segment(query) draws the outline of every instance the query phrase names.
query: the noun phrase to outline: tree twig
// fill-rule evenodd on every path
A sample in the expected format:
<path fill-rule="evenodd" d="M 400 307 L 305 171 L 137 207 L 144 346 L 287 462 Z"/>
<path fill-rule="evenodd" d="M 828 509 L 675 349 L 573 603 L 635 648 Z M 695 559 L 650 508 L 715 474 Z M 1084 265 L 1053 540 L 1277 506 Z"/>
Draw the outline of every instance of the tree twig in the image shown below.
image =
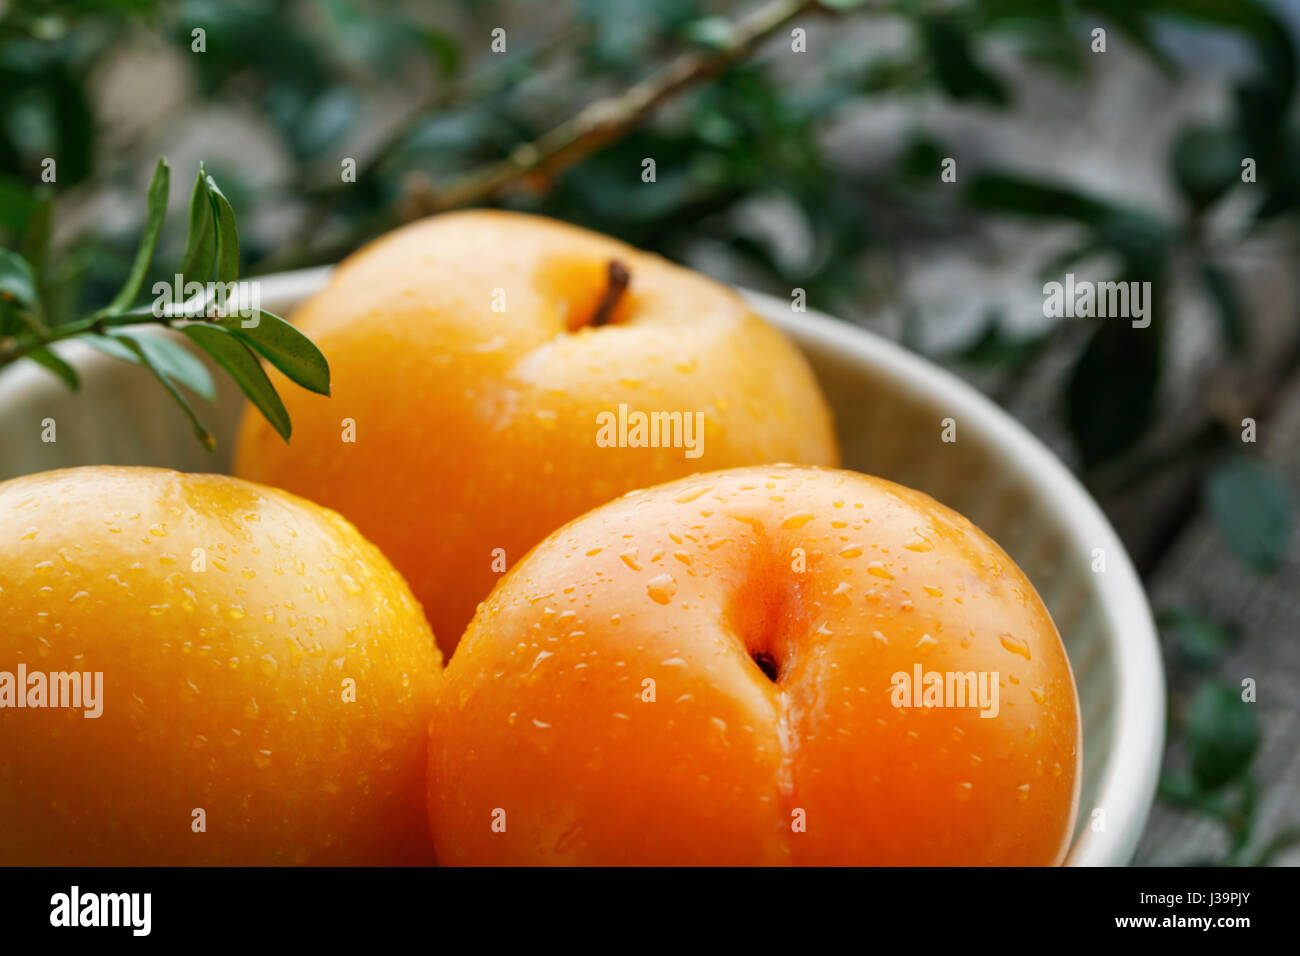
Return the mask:
<path fill-rule="evenodd" d="M 411 180 L 402 215 L 407 219 L 492 200 L 523 180 L 548 179 L 623 136 L 643 122 L 661 104 L 688 87 L 719 74 L 752 53 L 756 47 L 797 16 L 822 9 L 820 0 L 773 0 L 733 24 L 724 43 L 710 50 L 693 50 L 678 55 L 659 70 L 616 96 L 596 101 L 534 142 L 516 147 L 507 158 L 473 172 L 441 189 L 421 176 Z"/>

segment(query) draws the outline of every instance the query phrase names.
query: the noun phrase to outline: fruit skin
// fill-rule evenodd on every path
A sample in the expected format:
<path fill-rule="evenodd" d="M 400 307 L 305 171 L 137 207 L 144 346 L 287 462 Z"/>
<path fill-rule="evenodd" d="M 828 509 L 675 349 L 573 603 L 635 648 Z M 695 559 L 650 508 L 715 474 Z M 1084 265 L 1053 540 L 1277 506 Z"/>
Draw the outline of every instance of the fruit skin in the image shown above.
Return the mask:
<path fill-rule="evenodd" d="M 0 483 L 0 670 L 103 671 L 103 715 L 90 719 L 71 709 L 0 709 L 0 864 L 364 864 L 432 862 L 424 805 L 425 740 L 441 659 L 417 601 L 383 556 L 338 515 L 284 492 L 224 476 L 183 474 L 159 469 L 94 467 L 49 472 Z M 192 832 L 196 807 L 206 812 L 206 832 Z M 355 679 L 355 703 L 343 700 L 343 679 Z M 195 571 L 195 548 L 205 549 L 206 570 Z"/>
<path fill-rule="evenodd" d="M 503 570 L 496 548 L 510 566 L 561 524 L 628 491 L 701 471 L 773 461 L 833 465 L 839 461 L 829 413 L 806 361 L 783 335 L 760 319 L 729 289 L 703 276 L 595 233 L 535 216 L 475 210 L 436 217 L 396 230 L 344 261 L 326 288 L 291 316 L 331 362 L 332 399 L 293 388 L 280 389 L 295 426 L 288 447 L 253 410 L 245 414 L 237 441 L 235 473 L 289 490 L 338 510 L 379 546 L 410 582 L 447 654 Z M 608 448 L 596 444 L 597 414 L 617 411 L 620 402 L 631 410 L 705 413 L 703 455 L 687 459 L 682 448 Z M 611 258 L 626 264 L 632 280 L 609 325 L 568 330 L 593 315 L 606 287 Z M 342 442 L 343 419 L 355 420 L 356 443 Z"/>
<path fill-rule="evenodd" d="M 457 864 L 1057 864 L 1068 849 L 1077 807 L 1081 745 L 1078 703 L 1068 660 L 1051 619 L 1028 580 L 1003 551 L 969 521 L 919 492 L 851 472 L 780 466 L 701 475 L 625 496 L 558 530 L 507 575 L 478 612 L 444 675 L 430 743 L 429 813 L 440 862 Z M 999 672 L 999 713 L 992 720 L 969 708 L 897 708 L 890 703 L 891 674 L 924 670 Z M 771 682 L 754 660 L 771 654 L 779 679 Z M 805 811 L 806 832 L 791 831 L 797 809 Z M 491 829 L 496 811 L 505 811 L 505 832 Z"/>

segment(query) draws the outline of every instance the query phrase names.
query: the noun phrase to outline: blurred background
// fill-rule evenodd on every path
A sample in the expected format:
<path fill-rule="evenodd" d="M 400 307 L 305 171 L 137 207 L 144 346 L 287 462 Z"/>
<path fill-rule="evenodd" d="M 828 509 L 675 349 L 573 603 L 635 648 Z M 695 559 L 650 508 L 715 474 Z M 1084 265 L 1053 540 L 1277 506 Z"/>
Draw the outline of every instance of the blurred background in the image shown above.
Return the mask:
<path fill-rule="evenodd" d="M 809 306 L 897 340 L 970 380 L 1018 418 L 1075 469 L 1106 510 L 1145 578 L 1160 624 L 1170 682 L 1170 740 L 1159 798 L 1137 863 L 1300 863 L 1300 564 L 1294 532 L 1300 456 L 1300 134 L 1295 97 L 1300 0 L 841 0 L 732 3 L 697 0 L 544 0 L 533 2 L 0 0 L 0 244 L 30 261 L 51 323 L 87 315 L 110 298 L 128 271 L 145 221 L 145 190 L 160 154 L 182 187 L 204 161 L 238 212 L 243 277 L 331 262 L 398 223 L 450 207 L 493 205 L 539 212 L 617 236 L 725 280 L 788 298 L 803 289 Z M 1152 283 L 1152 328 L 1134 330 L 1127 321 L 1045 317 L 1043 286 L 1066 275 Z M 154 272 L 169 278 L 182 254 L 188 189 L 174 188 Z M 1245 679 L 1257 682 L 1258 707 L 1235 707 Z"/>

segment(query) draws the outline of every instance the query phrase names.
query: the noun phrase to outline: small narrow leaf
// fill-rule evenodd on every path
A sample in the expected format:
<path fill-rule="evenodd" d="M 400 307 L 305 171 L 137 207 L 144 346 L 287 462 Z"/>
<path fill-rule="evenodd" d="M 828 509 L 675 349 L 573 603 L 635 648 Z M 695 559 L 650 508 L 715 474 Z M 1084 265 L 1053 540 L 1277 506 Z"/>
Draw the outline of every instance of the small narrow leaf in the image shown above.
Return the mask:
<path fill-rule="evenodd" d="M 1134 329 L 1115 320 L 1108 320 L 1106 324 L 1098 327 L 1070 370 L 1066 387 L 1066 419 L 1084 465 L 1090 467 L 1115 458 L 1127 451 L 1141 439 L 1153 414 L 1161 363 L 1159 338 L 1149 329 Z"/>
<path fill-rule="evenodd" d="M 21 252 L 31 265 L 35 274 L 43 274 L 52 226 L 52 210 L 53 204 L 51 188 L 47 186 L 36 191 L 33 196 L 24 232 Z"/>
<path fill-rule="evenodd" d="M 1246 344 L 1246 331 L 1245 312 L 1233 277 L 1215 261 L 1207 260 L 1200 265 L 1200 278 L 1215 307 L 1225 341 L 1230 351 L 1235 355 L 1241 354 Z"/>
<path fill-rule="evenodd" d="M 982 99 L 998 106 L 1005 106 L 1010 98 L 1007 88 L 1001 79 L 980 63 L 971 47 L 967 31 L 944 17 L 933 17 L 922 21 L 922 31 L 933 61 L 937 80 L 947 95 L 956 100 Z"/>
<path fill-rule="evenodd" d="M 1038 218 L 1066 219 L 1086 224 L 1097 225 L 1120 214 L 1120 210 L 1087 194 L 1040 180 L 1008 173 L 990 172 L 977 175 L 967 190 L 968 201 L 977 208 Z"/>
<path fill-rule="evenodd" d="M 206 179 L 207 188 L 210 195 L 212 211 L 216 226 L 217 254 L 217 281 L 224 283 L 235 281 L 239 273 L 239 246 L 238 235 L 233 208 L 227 198 L 217 185 L 214 179 L 209 175 Z"/>
<path fill-rule="evenodd" d="M 219 319 L 218 324 L 255 350 L 295 383 L 315 393 L 326 395 L 330 394 L 330 372 L 326 358 L 309 338 L 284 319 L 264 310 L 259 310 L 255 326 L 246 328 L 238 315 Z"/>
<path fill-rule="evenodd" d="M 131 337 L 145 351 L 153 365 L 167 375 L 175 384 L 182 385 L 209 402 L 216 401 L 215 384 L 206 366 L 179 341 L 160 335 L 134 335 L 126 333 L 117 333 L 112 337 L 119 338 Z"/>
<path fill-rule="evenodd" d="M 191 197 L 189 215 L 189 229 L 186 247 L 179 270 L 184 283 L 195 281 L 206 283 L 211 276 L 216 250 L 215 232 L 212 203 L 207 186 L 207 175 L 201 164 Z"/>
<path fill-rule="evenodd" d="M 26 354 L 28 358 L 38 363 L 56 375 L 65 385 L 69 390 L 75 392 L 79 390 L 80 384 L 79 378 L 73 367 L 48 348 L 41 348 Z"/>
<path fill-rule="evenodd" d="M 163 371 L 153 364 L 148 354 L 135 340 L 122 335 L 118 340 L 134 353 L 141 364 L 150 370 L 180 407 L 191 423 L 197 438 L 207 451 L 214 452 L 216 447 L 215 438 L 197 416 L 188 402 L 176 386 Z"/>
<path fill-rule="evenodd" d="M 128 347 L 116 338 L 112 336 L 89 333 L 79 336 L 79 340 L 103 353 L 115 358 L 137 364 L 142 364 L 137 352 Z"/>
<path fill-rule="evenodd" d="M 215 325 L 193 324 L 183 327 L 181 331 L 207 352 L 231 377 L 287 443 L 290 437 L 291 425 L 288 413 L 281 400 L 253 353 L 237 336 Z"/>
<path fill-rule="evenodd" d="M 1266 467 L 1248 458 L 1235 457 L 1212 471 L 1206 479 L 1204 492 L 1207 509 L 1213 522 L 1231 549 L 1241 561 L 1258 573 L 1266 574 L 1275 571 L 1287 557 L 1295 511 L 1293 491 L 1285 480 Z"/>
<path fill-rule="evenodd" d="M 1253 759 L 1260 742 L 1260 732 L 1255 704 L 1243 702 L 1239 690 L 1233 686 L 1208 680 L 1198 688 L 1191 703 L 1187 719 L 1187 736 L 1193 774 L 1201 788 L 1208 791 L 1217 789 L 1244 771 Z"/>
<path fill-rule="evenodd" d="M 1186 607 L 1172 607 L 1160 612 L 1156 619 L 1162 631 L 1170 633 L 1175 638 L 1182 657 L 1193 667 L 1208 670 L 1216 664 L 1233 642 L 1236 636 L 1230 629 L 1207 618 Z"/>
<path fill-rule="evenodd" d="M 36 280 L 32 268 L 22 256 L 8 249 L 0 248 L 0 297 L 11 301 L 15 306 L 15 314 L 37 334 L 43 336 L 48 332 L 42 319 Z"/>
<path fill-rule="evenodd" d="M 169 190 L 169 168 L 165 159 L 160 157 L 148 191 L 146 226 L 126 281 L 111 302 L 96 314 L 102 315 L 113 314 L 127 309 L 136 298 L 154 254 L 165 216 Z"/>

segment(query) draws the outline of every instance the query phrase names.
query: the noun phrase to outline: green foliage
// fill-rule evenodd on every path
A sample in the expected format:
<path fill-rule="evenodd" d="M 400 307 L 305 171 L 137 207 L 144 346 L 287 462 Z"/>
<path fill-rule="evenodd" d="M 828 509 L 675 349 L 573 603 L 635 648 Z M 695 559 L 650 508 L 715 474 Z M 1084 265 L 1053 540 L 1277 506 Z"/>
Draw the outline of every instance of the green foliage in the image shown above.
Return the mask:
<path fill-rule="evenodd" d="M 205 365 L 179 343 L 157 335 L 134 333 L 128 326 L 153 322 L 180 330 L 228 374 L 287 442 L 292 428 L 283 403 L 255 357 L 256 351 L 298 384 L 318 393 L 329 394 L 329 369 L 323 354 L 301 333 L 276 315 L 260 310 L 250 316 L 216 310 L 216 289 L 210 285 L 198 303 L 187 303 L 179 310 L 133 308 L 154 257 L 164 225 L 169 191 L 169 165 L 160 158 L 148 191 L 145 229 L 125 282 L 109 303 L 86 318 L 47 324 L 38 282 L 29 262 L 17 252 L 0 248 L 0 305 L 4 306 L 0 366 L 26 357 L 49 370 L 73 391 L 80 386 L 75 370 L 48 346 L 56 342 L 77 337 L 113 357 L 138 364 L 154 376 L 188 418 L 199 441 L 211 452 L 216 442 L 189 401 L 187 391 L 211 403 L 216 399 L 215 385 Z M 238 279 L 240 260 L 238 231 L 232 206 L 211 175 L 200 165 L 189 209 L 189 230 L 180 274 L 187 281 L 229 284 Z"/>

